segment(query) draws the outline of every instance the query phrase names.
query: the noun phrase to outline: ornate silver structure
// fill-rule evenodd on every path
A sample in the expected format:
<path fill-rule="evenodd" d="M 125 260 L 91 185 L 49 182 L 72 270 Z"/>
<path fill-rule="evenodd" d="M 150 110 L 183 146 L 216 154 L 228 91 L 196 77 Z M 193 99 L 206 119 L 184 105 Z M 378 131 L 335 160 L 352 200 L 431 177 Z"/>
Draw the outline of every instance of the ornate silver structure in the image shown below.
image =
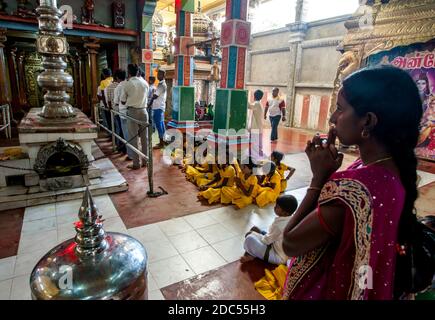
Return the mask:
<path fill-rule="evenodd" d="M 104 300 L 147 299 L 148 294 L 147 285 L 147 257 L 144 247 L 136 240 L 126 235 L 115 233 L 106 233 L 103 228 L 103 221 L 97 210 L 90 192 L 87 187 L 79 213 L 79 221 L 74 224 L 77 234 L 75 238 L 66 241 L 53 249 L 43 257 L 33 269 L 30 280 L 32 299 L 37 300 L 85 300 L 100 299 Z"/>
<path fill-rule="evenodd" d="M 61 19 L 62 13 L 57 7 L 57 0 L 40 0 L 40 6 L 36 9 L 39 25 L 39 34 L 37 40 L 37 52 L 41 55 L 43 60 L 42 64 L 44 71 L 39 75 L 37 79 L 39 86 L 47 91 L 44 97 L 44 106 L 42 110 L 41 116 L 50 119 L 62 119 L 75 117 L 75 113 L 74 109 L 68 102 L 70 98 L 65 89 L 73 87 L 73 77 L 64 71 L 67 67 L 64 57 L 68 52 L 68 44 L 63 34 L 63 28 Z"/>

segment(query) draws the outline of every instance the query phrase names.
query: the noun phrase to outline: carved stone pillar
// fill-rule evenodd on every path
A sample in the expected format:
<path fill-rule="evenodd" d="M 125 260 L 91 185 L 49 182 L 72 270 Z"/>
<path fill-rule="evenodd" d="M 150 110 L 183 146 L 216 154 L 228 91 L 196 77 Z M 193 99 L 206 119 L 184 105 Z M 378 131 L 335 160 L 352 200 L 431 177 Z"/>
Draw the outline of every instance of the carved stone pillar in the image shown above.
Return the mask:
<path fill-rule="evenodd" d="M 98 67 L 97 60 L 98 49 L 100 48 L 99 39 L 92 37 L 83 39 L 85 42 L 84 46 L 87 50 L 88 56 L 88 62 L 90 69 L 91 93 L 91 102 L 92 104 L 90 109 L 91 113 L 91 119 L 94 119 L 94 111 L 95 113 L 94 107 L 98 102 L 97 94 L 98 82 L 98 78 L 97 71 Z"/>
<path fill-rule="evenodd" d="M 18 88 L 19 104 L 21 107 L 25 112 L 29 111 L 29 106 L 26 93 L 26 83 L 24 65 L 24 61 L 26 53 L 23 49 L 17 53 L 16 59 L 18 75 Z"/>
<path fill-rule="evenodd" d="M 286 127 L 292 126 L 293 122 L 295 98 L 295 86 L 298 81 L 300 73 L 302 62 L 301 60 L 302 56 L 302 48 L 301 46 L 302 42 L 305 38 L 307 30 L 307 23 L 302 22 L 303 14 L 304 0 L 297 0 L 296 6 L 295 23 L 288 25 L 291 33 L 289 42 L 290 52 L 290 65 L 288 70 L 289 72 L 287 88 L 287 99 L 286 103 L 287 115 Z"/>
<path fill-rule="evenodd" d="M 74 95 L 75 107 L 82 109 L 81 102 L 81 93 L 80 72 L 80 58 L 77 52 L 71 52 L 70 55 L 70 61 L 72 68 L 72 73 L 74 81 Z"/>
<path fill-rule="evenodd" d="M 7 104 L 10 102 L 10 90 L 6 72 L 6 62 L 4 52 L 5 43 L 7 39 L 6 36 L 6 29 L 0 29 L 0 105 Z"/>
<path fill-rule="evenodd" d="M 12 117 L 16 120 L 20 120 L 24 116 L 25 112 L 20 104 L 19 93 L 18 73 L 17 66 L 17 47 L 7 47 L 7 56 L 9 76 L 11 93 L 11 97 Z"/>
<path fill-rule="evenodd" d="M 80 84 L 81 100 L 80 105 L 81 109 L 85 114 L 90 115 L 91 113 L 89 96 L 88 87 L 87 71 L 88 59 L 88 55 L 86 51 L 80 51 L 79 55 L 80 67 Z"/>

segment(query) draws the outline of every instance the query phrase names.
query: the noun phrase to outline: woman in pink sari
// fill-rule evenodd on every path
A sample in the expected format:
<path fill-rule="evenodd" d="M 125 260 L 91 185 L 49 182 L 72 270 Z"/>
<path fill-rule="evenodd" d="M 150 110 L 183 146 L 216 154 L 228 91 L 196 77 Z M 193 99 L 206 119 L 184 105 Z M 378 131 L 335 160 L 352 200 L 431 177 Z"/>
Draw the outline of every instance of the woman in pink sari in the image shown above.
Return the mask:
<path fill-rule="evenodd" d="M 286 254 L 292 257 L 283 294 L 285 299 L 338 299 L 379 300 L 392 299 L 402 294 L 395 284 L 396 259 L 398 243 L 403 243 L 411 235 L 407 227 L 413 216 L 414 203 L 417 197 L 416 180 L 416 168 L 417 162 L 414 152 L 418 139 L 421 114 L 421 101 L 416 87 L 412 79 L 406 72 L 390 67 L 360 70 L 345 79 L 338 95 L 337 109 L 329 120 L 336 127 L 330 130 L 328 142 L 323 144 L 317 136 L 307 144 L 306 150 L 314 177 L 303 201 L 285 229 L 283 247 Z M 358 145 L 361 157 L 345 171 L 336 172 L 342 163 L 343 155 L 338 153 L 333 144 L 337 136 L 344 145 Z"/>

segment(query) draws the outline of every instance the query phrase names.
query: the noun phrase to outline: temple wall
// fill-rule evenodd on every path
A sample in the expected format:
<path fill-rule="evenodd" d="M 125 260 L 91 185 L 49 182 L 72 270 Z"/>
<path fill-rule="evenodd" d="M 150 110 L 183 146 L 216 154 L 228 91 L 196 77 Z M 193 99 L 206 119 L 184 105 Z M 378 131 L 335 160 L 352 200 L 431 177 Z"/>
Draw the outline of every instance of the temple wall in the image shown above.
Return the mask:
<path fill-rule="evenodd" d="M 252 100 L 254 90 L 260 89 L 265 92 L 264 104 L 271 93 L 273 87 L 280 87 L 282 98 L 286 101 L 288 122 L 284 125 L 306 129 L 323 131 L 327 129 L 327 116 L 329 112 L 329 98 L 332 91 L 333 83 L 341 54 L 337 50 L 337 46 L 343 38 L 346 32 L 344 23 L 349 16 L 344 16 L 309 23 L 303 39 L 294 50 L 295 45 L 289 41 L 298 34 L 290 31 L 291 25 L 280 29 L 259 33 L 253 35 L 250 50 L 250 57 L 247 64 L 247 86 Z"/>

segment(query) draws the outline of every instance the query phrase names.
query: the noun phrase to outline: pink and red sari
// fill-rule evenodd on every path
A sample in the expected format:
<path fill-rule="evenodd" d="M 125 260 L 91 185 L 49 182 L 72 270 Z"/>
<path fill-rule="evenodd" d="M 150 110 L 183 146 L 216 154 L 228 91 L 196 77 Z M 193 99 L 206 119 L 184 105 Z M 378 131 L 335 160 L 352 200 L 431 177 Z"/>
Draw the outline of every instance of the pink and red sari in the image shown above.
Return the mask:
<path fill-rule="evenodd" d="M 362 166 L 361 160 L 357 160 L 347 170 L 334 173 L 323 188 L 319 200 L 319 206 L 333 201 L 345 207 L 346 211 L 342 234 L 336 236 L 334 240 L 323 246 L 291 260 L 283 293 L 284 299 L 308 300 L 312 299 L 319 300 L 331 299 L 342 300 L 350 299 L 359 300 L 384 300 L 393 298 L 396 249 L 399 222 L 404 202 L 405 192 L 398 176 L 388 170 L 376 165 L 368 166 Z"/>

